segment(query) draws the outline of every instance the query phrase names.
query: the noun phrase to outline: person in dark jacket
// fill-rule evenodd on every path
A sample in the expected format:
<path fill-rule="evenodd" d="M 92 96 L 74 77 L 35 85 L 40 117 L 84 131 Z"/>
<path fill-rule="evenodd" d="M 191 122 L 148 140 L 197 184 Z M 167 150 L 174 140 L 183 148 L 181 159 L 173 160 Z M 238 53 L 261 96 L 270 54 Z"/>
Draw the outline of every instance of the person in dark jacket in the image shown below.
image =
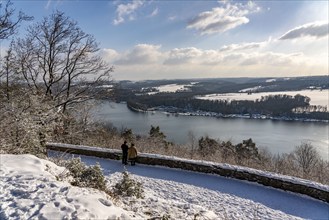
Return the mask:
<path fill-rule="evenodd" d="M 128 149 L 129 148 L 127 144 L 127 141 L 123 141 L 125 142 L 121 145 L 122 153 L 122 164 L 123 164 L 127 165 Z"/>

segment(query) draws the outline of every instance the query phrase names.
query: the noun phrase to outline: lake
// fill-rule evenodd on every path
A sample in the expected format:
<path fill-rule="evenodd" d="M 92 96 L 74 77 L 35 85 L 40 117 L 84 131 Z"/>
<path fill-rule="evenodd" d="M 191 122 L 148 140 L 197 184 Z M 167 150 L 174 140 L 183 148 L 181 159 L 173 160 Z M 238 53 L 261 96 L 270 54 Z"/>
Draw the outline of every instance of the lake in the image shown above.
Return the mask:
<path fill-rule="evenodd" d="M 188 142 L 188 134 L 190 130 L 198 137 L 207 135 L 212 138 L 226 141 L 230 140 L 235 144 L 239 143 L 247 139 L 252 138 L 258 148 L 268 148 L 271 153 L 288 153 L 293 151 L 294 147 L 304 142 L 308 142 L 315 146 L 323 159 L 329 160 L 329 152 L 328 148 L 329 142 L 329 123 L 289 121 L 280 121 L 253 119 L 231 118 L 219 118 L 199 116 L 184 116 L 180 115 L 177 117 L 159 112 L 148 113 L 134 112 L 128 109 L 125 103 L 102 102 L 95 111 L 94 116 L 97 121 L 109 122 L 119 129 L 124 128 L 131 128 L 135 134 L 143 135 L 147 135 L 150 130 L 151 126 L 159 126 L 161 131 L 167 136 L 167 140 L 181 144 Z"/>

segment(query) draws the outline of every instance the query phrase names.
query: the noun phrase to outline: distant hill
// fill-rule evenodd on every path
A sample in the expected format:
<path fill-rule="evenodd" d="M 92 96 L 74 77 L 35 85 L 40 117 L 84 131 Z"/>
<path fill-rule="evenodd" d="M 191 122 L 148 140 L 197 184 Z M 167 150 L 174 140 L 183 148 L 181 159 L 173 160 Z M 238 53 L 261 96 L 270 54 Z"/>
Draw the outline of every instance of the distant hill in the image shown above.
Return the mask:
<path fill-rule="evenodd" d="M 131 81 L 119 81 L 120 88 L 129 90 L 140 91 L 144 88 L 148 88 L 157 87 L 170 84 L 189 85 L 190 91 L 196 95 L 200 95 L 214 93 L 223 93 L 238 92 L 241 90 L 248 88 L 259 87 L 258 91 L 261 92 L 286 91 L 299 90 L 314 88 L 323 89 L 329 89 L 329 76 L 304 76 L 302 77 L 273 77 L 251 78 L 247 77 L 237 78 L 211 78 L 189 79 L 181 79 L 159 80 Z"/>

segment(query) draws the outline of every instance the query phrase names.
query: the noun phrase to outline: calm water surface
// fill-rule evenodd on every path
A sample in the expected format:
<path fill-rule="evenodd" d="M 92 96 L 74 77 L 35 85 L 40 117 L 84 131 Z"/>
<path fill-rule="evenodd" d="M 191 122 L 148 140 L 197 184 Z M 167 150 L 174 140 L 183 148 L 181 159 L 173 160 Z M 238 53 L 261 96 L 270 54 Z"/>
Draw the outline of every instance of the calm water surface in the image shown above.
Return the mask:
<path fill-rule="evenodd" d="M 309 142 L 315 146 L 321 155 L 323 159 L 329 160 L 329 124 L 324 123 L 306 122 L 275 121 L 270 120 L 219 118 L 196 116 L 168 116 L 162 112 L 148 113 L 140 113 L 131 111 L 122 103 L 104 102 L 100 104 L 95 112 L 95 118 L 100 121 L 109 122 L 119 129 L 124 128 L 131 128 L 135 134 L 147 135 L 150 130 L 151 126 L 159 126 L 161 131 L 165 133 L 167 140 L 178 143 L 183 144 L 188 142 L 188 132 L 192 131 L 197 138 L 206 135 L 212 138 L 223 140 L 230 140 L 235 144 L 251 137 L 258 147 L 266 147 L 273 153 L 287 153 L 292 151 L 295 146 L 299 145 L 303 142 Z"/>

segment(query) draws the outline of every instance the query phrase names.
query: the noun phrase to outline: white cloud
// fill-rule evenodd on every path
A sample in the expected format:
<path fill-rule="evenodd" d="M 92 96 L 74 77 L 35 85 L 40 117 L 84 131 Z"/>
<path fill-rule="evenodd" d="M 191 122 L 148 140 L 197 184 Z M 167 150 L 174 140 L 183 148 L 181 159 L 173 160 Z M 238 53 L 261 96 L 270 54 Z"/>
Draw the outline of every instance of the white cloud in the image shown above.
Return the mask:
<path fill-rule="evenodd" d="M 48 0 L 46 5 L 45 8 L 47 10 L 48 10 L 51 4 L 52 0 Z"/>
<path fill-rule="evenodd" d="M 265 65 L 271 66 L 280 65 L 295 65 L 299 64 L 305 60 L 303 54 L 299 53 L 289 53 L 291 54 L 268 52 L 250 52 L 231 50 L 203 50 L 195 48 L 183 48 L 177 49 L 177 48 L 170 51 L 167 56 L 166 60 L 164 62 L 165 65 L 176 65 L 193 64 L 210 66 L 231 65 L 240 66 Z M 236 47 L 240 47 L 237 44 Z"/>
<path fill-rule="evenodd" d="M 253 43 L 231 44 L 233 45 L 224 46 L 218 50 L 203 50 L 195 47 L 177 48 L 167 51 L 161 51 L 161 45 L 139 44 L 130 50 L 120 53 L 111 49 L 102 49 L 102 55 L 103 57 L 118 66 L 140 66 L 151 65 L 166 66 L 171 68 L 180 66 L 182 67 L 190 65 L 198 65 L 203 66 L 206 68 L 211 66 L 215 67 L 222 66 L 231 66 L 233 65 L 238 67 L 258 65 L 265 65 L 269 66 L 282 65 L 286 66 L 293 65 L 299 65 L 307 60 L 303 53 L 285 53 L 265 51 L 261 52 L 259 49 L 264 47 L 269 42 L 253 42 Z"/>
<path fill-rule="evenodd" d="M 268 77 L 281 76 L 314 75 L 327 74 L 327 70 L 328 62 L 312 55 L 300 50 L 299 43 L 297 49 L 286 51 L 287 44 L 295 46 L 287 41 L 274 41 L 270 40 L 268 41 L 226 45 L 216 50 L 207 50 L 195 47 L 177 48 L 165 51 L 162 51 L 160 45 L 138 44 L 130 50 L 119 52 L 109 49 L 103 50 L 104 54 L 103 57 L 110 60 L 115 66 L 116 70 L 114 75 L 122 79 L 134 79 L 132 80 L 145 79 L 178 78 L 205 77 L 217 77 L 246 76 L 250 77 L 255 76 L 270 76 Z M 280 48 L 274 52 L 273 48 Z M 323 55 L 327 59 L 327 53 Z"/>
<path fill-rule="evenodd" d="M 223 54 L 217 50 L 204 50 L 192 47 L 188 47 L 190 48 L 176 48 L 166 53 L 166 58 L 163 63 L 165 65 L 176 65 L 174 66 L 183 65 L 193 64 L 202 65 L 216 65 L 221 62 L 223 58 Z"/>
<path fill-rule="evenodd" d="M 266 52 L 264 53 L 259 53 L 243 54 L 244 58 L 241 60 L 240 65 L 245 66 L 258 65 L 279 66 L 289 66 L 298 65 L 302 63 L 304 61 L 306 61 L 306 59 L 302 53 L 294 53 L 288 54 L 280 53 Z"/>
<path fill-rule="evenodd" d="M 149 17 L 153 17 L 157 15 L 159 11 L 159 9 L 157 8 L 155 9 L 154 9 L 150 15 L 149 16 Z"/>
<path fill-rule="evenodd" d="M 48 0 L 45 6 L 45 9 L 48 10 L 49 10 L 52 4 L 52 2 L 53 4 L 55 0 Z M 64 0 L 56 0 L 55 5 L 56 7 L 64 2 L 62 1 Z"/>
<path fill-rule="evenodd" d="M 107 61 L 111 63 L 113 63 L 117 60 L 119 59 L 120 55 L 118 52 L 112 49 L 102 49 L 100 52 L 100 56 L 101 56 Z"/>
<path fill-rule="evenodd" d="M 230 51 L 247 50 L 251 50 L 258 49 L 266 45 L 268 43 L 266 42 L 252 42 L 250 43 L 245 43 L 237 44 L 225 45 L 219 50 L 224 51 Z"/>
<path fill-rule="evenodd" d="M 284 40 L 300 38 L 305 37 L 312 37 L 319 38 L 323 37 L 328 36 L 329 31 L 328 22 L 312 22 L 314 23 L 309 23 L 295 28 L 289 31 L 279 38 L 280 40 Z"/>
<path fill-rule="evenodd" d="M 169 21 L 173 21 L 178 17 L 174 15 L 175 16 L 169 16 L 168 19 Z"/>
<path fill-rule="evenodd" d="M 168 65 L 172 65 L 185 64 L 193 62 L 199 58 L 203 55 L 203 51 L 193 47 L 189 47 L 191 48 L 176 48 L 172 50 L 167 53 L 167 57 L 165 61 L 164 60 L 164 64 Z"/>
<path fill-rule="evenodd" d="M 154 63 L 158 63 L 162 56 L 161 52 L 159 50 L 161 47 L 161 45 L 139 44 L 137 44 L 132 50 L 124 52 L 119 56 L 117 58 L 114 63 L 114 64 L 123 65 L 146 65 Z"/>
<path fill-rule="evenodd" d="M 254 3 L 250 1 L 246 4 L 239 3 L 233 4 L 226 2 L 220 2 L 225 6 L 213 8 L 211 11 L 206 11 L 201 13 L 189 22 L 187 28 L 190 29 L 194 29 L 198 31 L 203 35 L 207 34 L 222 33 L 235 28 L 241 25 L 245 24 L 249 22 L 249 20 L 246 16 L 249 14 L 259 11 L 261 9 Z"/>
<path fill-rule="evenodd" d="M 120 4 L 117 6 L 116 13 L 117 14 L 116 18 L 113 22 L 114 25 L 117 25 L 123 23 L 128 18 L 129 20 L 133 20 L 134 18 L 134 12 L 144 4 L 143 1 L 139 0 L 135 0 L 131 2 L 126 4 Z"/>

